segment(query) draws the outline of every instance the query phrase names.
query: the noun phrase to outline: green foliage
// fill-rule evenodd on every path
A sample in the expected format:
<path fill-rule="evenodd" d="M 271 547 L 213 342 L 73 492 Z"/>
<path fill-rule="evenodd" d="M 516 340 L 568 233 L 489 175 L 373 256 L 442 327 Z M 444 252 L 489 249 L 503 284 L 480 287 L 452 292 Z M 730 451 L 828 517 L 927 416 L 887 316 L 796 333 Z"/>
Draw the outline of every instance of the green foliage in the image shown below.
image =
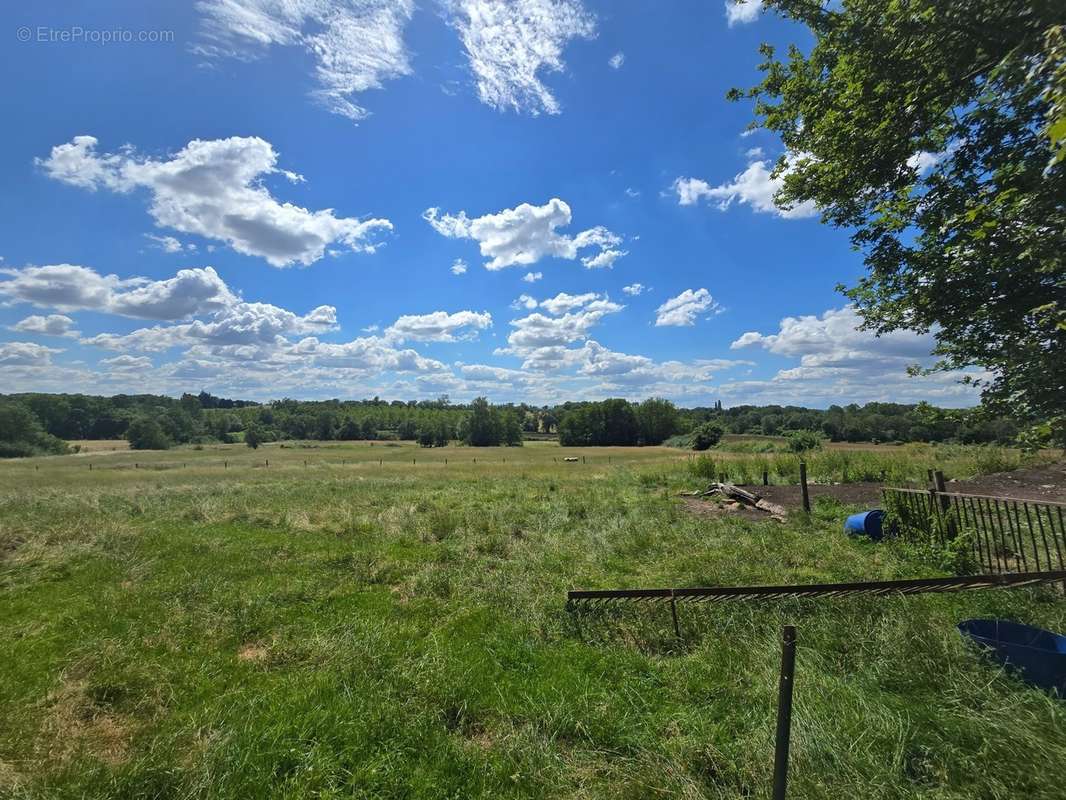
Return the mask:
<path fill-rule="evenodd" d="M 821 449 L 823 440 L 820 434 L 816 431 L 804 430 L 790 432 L 788 436 L 788 449 L 792 452 L 797 453 L 801 453 L 813 450 Z"/>
<path fill-rule="evenodd" d="M 146 416 L 135 417 L 126 430 L 126 437 L 132 450 L 162 450 L 169 449 L 173 443 L 164 431 L 162 426 L 154 418 Z"/>
<path fill-rule="evenodd" d="M 0 458 L 23 457 L 36 455 L 61 454 L 70 452 L 65 442 L 45 432 L 38 417 L 23 404 L 14 402 L 0 402 Z"/>
<path fill-rule="evenodd" d="M 252 449 L 257 449 L 260 445 L 262 441 L 262 433 L 257 425 L 249 425 L 244 434 L 244 442 L 246 446 Z"/>
<path fill-rule="evenodd" d="M 1063 38 L 1064 6 L 1061 0 L 923 0 L 889 3 L 879 0 L 855 0 L 839 7 L 801 0 L 768 0 L 782 15 L 808 25 L 815 38 L 813 46 L 791 47 L 783 60 L 764 45 L 763 83 L 748 92 L 731 92 L 731 97 L 755 97 L 758 125 L 779 134 L 787 150 L 776 170 L 784 184 L 776 199 L 783 208 L 814 202 L 826 222 L 852 231 L 852 243 L 864 253 L 868 274 L 847 292 L 869 328 L 879 333 L 910 329 L 935 335 L 939 371 L 981 366 L 989 377 L 974 378 L 990 411 L 1009 414 L 1026 426 L 1046 425 L 1051 441 L 1066 446 L 1066 410 L 1062 401 L 1066 377 L 1066 203 L 1066 45 Z"/>
<path fill-rule="evenodd" d="M 699 451 L 706 450 L 718 444 L 722 437 L 723 433 L 722 427 L 716 423 L 712 422 L 708 422 L 702 424 L 693 431 L 692 436 L 692 449 Z"/>
<path fill-rule="evenodd" d="M 679 420 L 677 409 L 673 403 L 663 398 L 650 398 L 637 405 L 635 409 L 641 443 L 645 445 L 659 445 L 678 430 Z"/>
<path fill-rule="evenodd" d="M 616 398 L 597 402 L 574 404 L 563 415 L 559 424 L 559 443 L 564 446 L 616 446 L 637 445 L 640 439 L 641 431 L 637 413 L 628 401 Z M 659 401 L 649 401 L 655 404 L 648 417 L 649 421 L 655 420 L 656 425 L 661 424 L 659 418 L 668 413 L 659 405 Z M 657 429 L 653 435 L 659 435 Z"/>

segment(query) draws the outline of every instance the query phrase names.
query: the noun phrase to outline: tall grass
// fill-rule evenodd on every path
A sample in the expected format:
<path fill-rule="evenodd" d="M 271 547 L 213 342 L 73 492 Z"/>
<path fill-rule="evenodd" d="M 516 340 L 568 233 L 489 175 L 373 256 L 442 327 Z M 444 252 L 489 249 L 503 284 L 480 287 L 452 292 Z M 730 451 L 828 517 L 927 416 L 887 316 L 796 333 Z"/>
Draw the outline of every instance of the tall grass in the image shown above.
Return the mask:
<path fill-rule="evenodd" d="M 381 467 L 354 445 L 338 451 L 361 463 L 302 466 L 306 453 L 268 449 L 271 466 L 221 469 L 197 452 L 187 469 L 88 469 L 74 457 L 0 469 L 0 796 L 18 798 L 485 798 L 752 798 L 769 794 L 780 626 L 795 622 L 800 637 L 790 785 L 796 798 L 1060 798 L 1066 739 L 1061 704 L 989 664 L 962 642 L 953 625 L 968 617 L 995 615 L 1066 631 L 1066 604 L 1048 588 L 904 598 L 863 598 L 681 606 L 682 640 L 675 639 L 667 608 L 645 603 L 573 614 L 564 608 L 567 588 L 767 583 L 913 577 L 937 570 L 904 550 L 846 538 L 839 523 L 848 509 L 821 497 L 809 519 L 799 516 L 783 525 L 690 515 L 672 491 L 692 479 L 687 461 L 648 453 L 574 465 L 553 462 L 551 452 L 481 451 L 478 462 L 413 464 L 409 448 Z M 140 454 L 140 463 L 172 463 L 175 454 Z"/>

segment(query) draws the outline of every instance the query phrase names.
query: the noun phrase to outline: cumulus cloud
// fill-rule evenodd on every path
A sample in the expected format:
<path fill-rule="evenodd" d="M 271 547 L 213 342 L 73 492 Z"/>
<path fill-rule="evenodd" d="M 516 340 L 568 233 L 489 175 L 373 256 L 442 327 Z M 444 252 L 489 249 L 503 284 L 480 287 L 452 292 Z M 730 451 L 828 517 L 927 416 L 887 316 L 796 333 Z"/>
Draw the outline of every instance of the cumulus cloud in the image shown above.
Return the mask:
<path fill-rule="evenodd" d="M 726 14 L 728 25 L 731 27 L 738 24 L 745 24 L 753 22 L 759 17 L 763 6 L 763 0 L 726 0 L 725 5 Z"/>
<path fill-rule="evenodd" d="M 431 342 L 452 342 L 476 339 L 479 331 L 492 326 L 492 315 L 487 312 L 461 311 L 452 313 L 437 311 L 429 314 L 400 316 L 385 332 L 386 338 L 397 341 L 409 340 Z"/>
<path fill-rule="evenodd" d="M 142 372 L 153 368 L 153 363 L 150 358 L 143 356 L 137 357 L 125 354 L 123 355 L 101 359 L 100 365 L 114 372 Z"/>
<path fill-rule="evenodd" d="M 697 317 L 702 313 L 709 310 L 713 313 L 720 308 L 708 291 L 704 287 L 696 290 L 687 289 L 675 297 L 669 299 L 657 308 L 655 326 L 693 326 Z"/>
<path fill-rule="evenodd" d="M 29 342 L 5 342 L 0 344 L 0 367 L 46 367 L 51 365 L 51 356 L 64 351 Z"/>
<path fill-rule="evenodd" d="M 238 299 L 212 267 L 179 270 L 173 278 L 155 281 L 144 278 L 120 279 L 114 275 L 102 275 L 90 268 L 78 265 L 61 264 L 0 269 L 0 275 L 9 275 L 9 279 L 0 281 L 0 295 L 15 301 L 66 312 L 90 310 L 143 319 L 175 321 L 230 308 Z"/>
<path fill-rule="evenodd" d="M 775 355 L 799 360 L 798 364 L 778 371 L 771 380 L 742 382 L 729 387 L 729 392 L 744 393 L 753 398 L 781 397 L 790 392 L 808 402 L 837 402 L 844 396 L 852 403 L 883 399 L 904 402 L 924 399 L 958 403 L 976 399 L 976 389 L 959 384 L 960 372 L 913 378 L 908 378 L 907 369 L 910 365 L 930 366 L 935 360 L 931 353 L 936 343 L 934 333 L 919 334 L 911 331 L 895 331 L 878 336 L 870 331 L 860 329 L 861 319 L 853 306 L 830 309 L 819 315 L 782 318 L 777 333 L 746 332 L 730 345 L 733 350 L 757 346 Z"/>
<path fill-rule="evenodd" d="M 257 58 L 273 46 L 298 48 L 313 60 L 318 88 L 311 93 L 313 98 L 329 110 L 357 122 L 370 113 L 357 102 L 361 93 L 382 87 L 385 82 L 411 74 L 409 55 L 403 40 L 403 32 L 414 11 L 414 0 L 200 0 L 196 7 L 203 16 L 201 42 L 195 50 L 206 57 L 234 57 L 246 60 Z"/>
<path fill-rule="evenodd" d="M 542 206 L 535 206 L 525 203 L 513 208 L 471 219 L 462 210 L 457 214 L 441 213 L 440 208 L 428 208 L 422 216 L 441 235 L 451 238 L 471 239 L 478 242 L 481 255 L 490 259 L 484 266 L 493 271 L 516 265 L 529 266 L 548 256 L 572 260 L 578 259 L 579 251 L 596 247 L 598 252 L 580 259 L 589 268 L 609 266 L 626 252 L 616 250 L 622 239 L 601 225 L 569 236 L 556 230 L 570 224 L 572 216 L 569 205 L 556 197 Z"/>
<path fill-rule="evenodd" d="M 96 137 L 78 135 L 71 142 L 53 147 L 49 156 L 36 162 L 52 179 L 90 190 L 105 189 L 125 194 L 143 188 L 151 194 L 150 213 L 159 226 L 223 241 L 242 254 L 261 257 L 273 266 L 308 265 L 322 258 L 327 247 L 343 246 L 354 252 L 374 252 L 376 233 L 393 229 L 389 220 L 337 217 L 331 209 L 313 211 L 275 199 L 263 184 L 263 177 L 278 173 L 294 178 L 294 174 L 277 169 L 277 154 L 270 143 L 258 137 L 234 137 L 216 140 L 193 140 L 171 158 L 155 159 L 139 156 L 127 148 L 115 154 L 98 154 Z"/>
<path fill-rule="evenodd" d="M 577 295 L 562 293 L 539 303 L 525 295 L 526 309 L 543 308 L 548 314 L 536 312 L 510 322 L 514 329 L 508 337 L 508 347 L 496 350 L 497 354 L 515 355 L 524 359 L 523 368 L 535 370 L 556 369 L 573 365 L 576 355 L 574 350 L 567 350 L 566 345 L 587 339 L 592 328 L 599 324 L 606 315 L 620 312 L 624 307 L 596 293 Z"/>
<path fill-rule="evenodd" d="M 77 337 L 80 333 L 73 329 L 74 320 L 64 315 L 53 314 L 48 316 L 34 315 L 27 317 L 9 328 L 14 331 L 61 337 Z"/>
<path fill-rule="evenodd" d="M 465 274 L 469 268 L 463 259 L 457 258 L 453 263 L 450 269 L 451 273 L 456 276 Z"/>
<path fill-rule="evenodd" d="M 617 70 L 622 67 L 625 61 L 625 54 L 622 52 L 617 52 L 609 59 L 608 63 L 611 68 Z"/>
<path fill-rule="evenodd" d="M 632 296 L 638 296 L 648 289 L 642 283 L 637 282 L 623 287 L 622 291 L 626 294 Z"/>
<path fill-rule="evenodd" d="M 543 278 L 543 273 L 538 271 L 539 272 L 528 272 L 524 275 L 522 279 L 524 282 L 531 283 L 537 282 Z"/>
<path fill-rule="evenodd" d="M 331 306 L 318 306 L 306 315 L 298 315 L 291 311 L 266 303 L 236 302 L 218 311 L 210 320 L 194 320 L 188 323 L 139 329 L 127 334 L 106 333 L 83 339 L 83 343 L 115 350 L 161 351 L 178 346 L 200 343 L 221 346 L 277 345 L 284 336 L 301 335 L 331 330 L 337 327 L 336 309 Z"/>
<path fill-rule="evenodd" d="M 562 57 L 564 47 L 573 38 L 591 38 L 595 33 L 595 18 L 585 10 L 580 0 L 443 0 L 449 20 L 459 33 L 481 102 L 499 110 L 510 110 L 536 115 L 540 113 L 556 114 L 560 112 L 560 104 L 541 80 L 542 72 L 561 72 L 565 67 Z"/>
<path fill-rule="evenodd" d="M 702 198 L 714 201 L 717 208 L 722 211 L 728 210 L 734 203 L 749 205 L 755 212 L 772 214 L 788 219 L 796 219 L 816 216 L 818 212 L 813 202 L 807 201 L 786 209 L 775 205 L 774 196 L 782 188 L 783 178 L 772 176 L 772 165 L 761 159 L 751 161 L 745 170 L 736 176 L 733 181 L 714 186 L 701 179 L 678 177 L 671 186 L 677 194 L 679 205 L 697 205 Z"/>

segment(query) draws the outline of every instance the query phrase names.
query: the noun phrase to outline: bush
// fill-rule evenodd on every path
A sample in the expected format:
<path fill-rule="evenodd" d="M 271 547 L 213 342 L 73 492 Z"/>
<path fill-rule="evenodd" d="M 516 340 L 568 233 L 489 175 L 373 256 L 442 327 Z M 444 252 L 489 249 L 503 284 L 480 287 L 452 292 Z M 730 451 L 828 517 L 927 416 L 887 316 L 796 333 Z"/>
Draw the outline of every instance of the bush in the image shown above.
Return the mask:
<path fill-rule="evenodd" d="M 692 449 L 699 451 L 703 451 L 718 444 L 723 434 L 723 429 L 718 424 L 711 422 L 706 422 L 697 427 L 692 433 Z"/>
<path fill-rule="evenodd" d="M 63 454 L 69 452 L 69 448 L 64 441 L 45 432 L 38 418 L 31 410 L 19 403 L 2 403 L 0 407 L 0 458 L 23 457 L 47 454 Z"/>
<path fill-rule="evenodd" d="M 153 418 L 142 416 L 134 419 L 127 428 L 126 437 L 130 444 L 130 448 L 136 450 L 162 450 L 169 449 L 172 445 L 171 440 L 167 437 L 159 423 Z"/>
<path fill-rule="evenodd" d="M 788 447 L 791 452 L 798 453 L 821 449 L 823 440 L 821 435 L 817 432 L 810 430 L 800 430 L 789 433 L 788 438 Z"/>

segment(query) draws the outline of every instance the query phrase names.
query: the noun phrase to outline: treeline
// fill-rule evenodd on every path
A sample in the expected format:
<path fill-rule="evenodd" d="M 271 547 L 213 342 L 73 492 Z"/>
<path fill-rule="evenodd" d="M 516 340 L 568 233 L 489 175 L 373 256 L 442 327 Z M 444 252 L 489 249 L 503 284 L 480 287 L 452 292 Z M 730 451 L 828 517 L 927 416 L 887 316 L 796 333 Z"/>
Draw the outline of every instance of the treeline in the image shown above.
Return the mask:
<path fill-rule="evenodd" d="M 726 433 L 784 435 L 797 431 L 814 431 L 833 441 L 868 442 L 904 442 L 911 441 L 1013 444 L 1019 429 L 1011 419 L 989 415 L 984 409 L 948 410 L 925 404 L 909 405 L 881 403 L 841 406 L 821 410 L 792 406 L 750 406 L 679 409 L 667 400 L 653 398 L 637 404 L 621 399 L 537 407 L 526 404 L 491 405 L 482 397 L 468 404 L 452 404 L 446 396 L 424 401 L 387 401 L 377 398 L 355 401 L 301 401 L 286 399 L 263 404 L 223 398 L 202 392 L 176 398 L 158 395 L 119 395 L 108 397 L 74 394 L 28 394 L 0 395 L 0 457 L 66 452 L 65 440 L 128 438 L 134 447 L 155 449 L 178 444 L 245 441 L 250 430 L 256 443 L 283 440 L 406 440 L 437 447 L 458 439 L 474 446 L 517 444 L 530 435 L 557 435 L 562 445 L 656 445 L 671 437 L 688 435 L 709 423 Z"/>
<path fill-rule="evenodd" d="M 718 402 L 714 407 L 685 409 L 680 411 L 684 426 L 691 428 L 702 422 L 715 421 L 728 433 L 740 434 L 783 435 L 802 430 L 817 431 L 831 441 L 862 442 L 936 442 L 1013 444 L 1018 436 L 1019 426 L 1009 418 L 990 414 L 984 407 L 965 409 L 941 409 L 927 403 L 911 404 L 879 403 L 836 405 L 823 410 L 791 406 L 739 406 L 723 409 Z"/>

